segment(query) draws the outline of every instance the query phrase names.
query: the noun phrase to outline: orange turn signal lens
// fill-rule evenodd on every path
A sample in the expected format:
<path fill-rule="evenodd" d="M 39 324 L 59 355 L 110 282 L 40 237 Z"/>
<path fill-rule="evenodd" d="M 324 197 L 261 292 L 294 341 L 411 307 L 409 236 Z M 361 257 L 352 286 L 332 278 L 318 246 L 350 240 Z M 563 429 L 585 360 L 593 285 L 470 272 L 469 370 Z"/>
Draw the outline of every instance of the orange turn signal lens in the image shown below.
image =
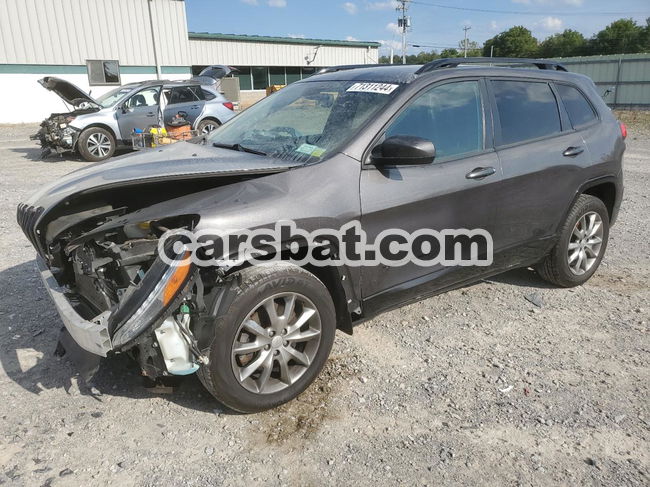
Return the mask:
<path fill-rule="evenodd" d="M 190 252 L 186 252 L 181 262 L 176 267 L 171 277 L 165 286 L 163 294 L 163 306 L 167 306 L 174 298 L 187 278 L 190 270 Z"/>

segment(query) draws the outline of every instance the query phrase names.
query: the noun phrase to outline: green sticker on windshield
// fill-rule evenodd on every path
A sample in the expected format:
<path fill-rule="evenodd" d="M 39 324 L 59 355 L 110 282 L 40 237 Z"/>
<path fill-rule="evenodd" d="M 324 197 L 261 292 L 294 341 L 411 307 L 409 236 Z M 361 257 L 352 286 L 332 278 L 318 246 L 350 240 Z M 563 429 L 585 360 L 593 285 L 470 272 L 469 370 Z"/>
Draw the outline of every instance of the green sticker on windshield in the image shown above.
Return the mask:
<path fill-rule="evenodd" d="M 296 149 L 297 153 L 298 152 L 309 155 L 315 157 L 319 157 L 323 155 L 326 151 L 326 150 L 317 146 L 305 143 Z"/>

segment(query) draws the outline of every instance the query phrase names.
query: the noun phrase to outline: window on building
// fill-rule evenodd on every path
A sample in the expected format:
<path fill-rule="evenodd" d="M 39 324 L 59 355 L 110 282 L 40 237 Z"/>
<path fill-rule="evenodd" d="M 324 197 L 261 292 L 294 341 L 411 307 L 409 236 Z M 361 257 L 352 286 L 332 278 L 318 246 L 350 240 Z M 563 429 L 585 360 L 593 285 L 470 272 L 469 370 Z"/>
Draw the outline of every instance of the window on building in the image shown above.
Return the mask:
<path fill-rule="evenodd" d="M 591 105 L 580 91 L 574 87 L 562 84 L 556 84 L 557 88 L 564 105 L 568 113 L 571 122 L 574 128 L 589 124 L 597 118 L 595 113 Z"/>
<path fill-rule="evenodd" d="M 300 80 L 301 78 L 301 72 L 300 67 L 286 67 L 286 80 L 287 84 L 291 84 L 292 83 Z"/>
<path fill-rule="evenodd" d="M 238 72 L 233 75 L 239 79 L 240 86 L 240 90 L 251 90 L 252 88 L 251 67 L 237 67 Z"/>
<path fill-rule="evenodd" d="M 270 85 L 286 85 L 285 68 L 283 67 L 274 67 L 269 67 L 270 81 Z"/>
<path fill-rule="evenodd" d="M 87 60 L 87 68 L 89 80 L 89 85 L 117 85 L 121 84 L 120 79 L 119 62 L 116 60 Z"/>
<path fill-rule="evenodd" d="M 505 145 L 555 134 L 561 132 L 561 123 L 556 99 L 549 85 L 542 82 L 514 81 L 504 81 L 496 80 L 492 83 L 500 121 L 501 133 L 501 143 Z"/>
<path fill-rule="evenodd" d="M 253 89 L 256 90 L 265 90 L 269 86 L 268 71 L 268 67 L 252 67 Z"/>
<path fill-rule="evenodd" d="M 477 81 L 465 81 L 445 84 L 432 88 L 416 98 L 386 131 L 386 137 L 401 135 L 415 136 L 432 141 L 436 149 L 436 161 L 464 154 L 481 151 L 483 147 L 483 115 L 479 85 Z"/>

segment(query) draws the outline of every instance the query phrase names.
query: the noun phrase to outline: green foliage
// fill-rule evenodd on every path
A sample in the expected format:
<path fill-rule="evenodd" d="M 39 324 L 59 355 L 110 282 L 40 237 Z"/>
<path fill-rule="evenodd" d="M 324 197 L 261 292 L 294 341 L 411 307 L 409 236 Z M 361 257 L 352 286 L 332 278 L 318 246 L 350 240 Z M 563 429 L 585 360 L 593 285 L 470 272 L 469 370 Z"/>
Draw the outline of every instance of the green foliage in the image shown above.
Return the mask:
<path fill-rule="evenodd" d="M 539 46 L 538 55 L 545 58 L 556 57 L 563 57 L 578 56 L 586 54 L 588 49 L 587 39 L 580 33 L 567 28 L 564 32 L 556 34 L 545 39 Z"/>
<path fill-rule="evenodd" d="M 483 48 L 483 56 L 490 56 L 492 45 L 494 48 L 493 57 L 535 57 L 537 52 L 538 42 L 536 38 L 532 36 L 531 31 L 522 26 L 515 26 L 505 31 L 486 41 Z"/>
<path fill-rule="evenodd" d="M 620 19 L 613 22 L 595 35 L 589 42 L 589 53 L 593 55 L 620 54 L 645 52 L 650 50 L 649 39 L 650 36 L 648 32 L 650 28 L 648 21 L 645 27 L 640 26 L 632 19 Z"/>

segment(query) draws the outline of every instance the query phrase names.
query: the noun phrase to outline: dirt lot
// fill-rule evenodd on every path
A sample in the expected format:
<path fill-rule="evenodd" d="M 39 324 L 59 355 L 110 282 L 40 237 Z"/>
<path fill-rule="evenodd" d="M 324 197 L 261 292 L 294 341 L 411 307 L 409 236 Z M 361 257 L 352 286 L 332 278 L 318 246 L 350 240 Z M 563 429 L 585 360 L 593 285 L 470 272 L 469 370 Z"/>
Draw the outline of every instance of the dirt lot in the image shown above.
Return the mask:
<path fill-rule="evenodd" d="M 67 360 L 53 356 L 60 322 L 35 270 L 34 251 L 15 224 L 15 205 L 42 184 L 87 164 L 76 160 L 38 160 L 39 150 L 27 138 L 34 126 L 0 126 L 0 230 L 0 382 L 0 485 L 252 485 L 264 482 L 273 485 L 439 485 L 445 483 L 501 485 L 592 484 L 649 485 L 649 395 L 650 238 L 647 231 L 650 208 L 650 129 L 632 119 L 626 162 L 626 193 L 618 225 L 613 228 L 610 245 L 601 269 L 586 286 L 569 290 L 551 289 L 530 270 L 519 270 L 384 315 L 357 328 L 353 337 L 338 335 L 331 359 L 320 379 L 299 399 L 276 410 L 256 415 L 237 415 L 222 412 L 193 376 L 182 380 L 172 394 L 154 393 L 144 388 L 138 372 L 121 356 L 106 362 L 92 386 L 81 384 Z M 526 297 L 541 301 L 539 308 Z"/>

